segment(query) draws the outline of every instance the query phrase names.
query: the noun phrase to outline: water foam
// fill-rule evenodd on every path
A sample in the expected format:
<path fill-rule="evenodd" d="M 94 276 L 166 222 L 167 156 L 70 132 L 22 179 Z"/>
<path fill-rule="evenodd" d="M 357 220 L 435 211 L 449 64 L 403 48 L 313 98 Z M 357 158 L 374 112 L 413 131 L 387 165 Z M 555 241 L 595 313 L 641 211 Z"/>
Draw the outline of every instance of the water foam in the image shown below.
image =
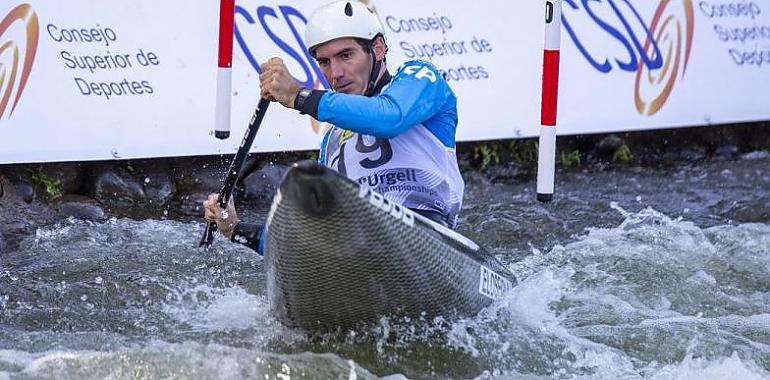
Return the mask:
<path fill-rule="evenodd" d="M 591 228 L 575 242 L 555 247 L 548 253 L 537 251 L 510 266 L 521 282 L 504 300 L 483 311 L 477 318 L 452 325 L 450 343 L 478 357 L 491 360 L 494 373 L 506 375 L 527 374 L 594 379 L 635 378 L 683 379 L 698 378 L 721 378 L 732 371 L 748 378 L 762 378 L 768 375 L 761 363 L 770 364 L 770 345 L 763 337 L 770 336 L 766 304 L 770 296 L 766 264 L 770 258 L 770 226 L 754 224 L 722 226 L 703 229 L 686 220 L 671 218 L 651 208 L 631 213 L 612 203 L 624 217 L 623 223 L 613 228 Z M 745 279 L 764 278 L 764 285 Z M 731 273 L 736 267 L 743 271 L 739 276 Z"/>
<path fill-rule="evenodd" d="M 241 330 L 258 326 L 268 319 L 266 300 L 263 296 L 259 296 L 247 293 L 245 289 L 236 286 L 222 289 L 211 287 L 207 285 L 199 285 L 179 290 L 170 288 L 164 308 L 164 312 L 181 322 L 188 324 L 194 328 L 209 331 L 222 331 Z"/>

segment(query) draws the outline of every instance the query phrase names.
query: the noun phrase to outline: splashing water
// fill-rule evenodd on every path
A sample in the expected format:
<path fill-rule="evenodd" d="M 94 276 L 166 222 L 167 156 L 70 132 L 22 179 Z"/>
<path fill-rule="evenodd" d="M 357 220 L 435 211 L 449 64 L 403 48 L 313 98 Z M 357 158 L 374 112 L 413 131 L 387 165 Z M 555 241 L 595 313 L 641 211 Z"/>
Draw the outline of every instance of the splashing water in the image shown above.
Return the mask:
<path fill-rule="evenodd" d="M 268 315 L 262 259 L 244 247 L 218 239 L 209 252 L 195 248 L 203 223 L 115 220 L 97 224 L 73 220 L 39 230 L 18 249 L 0 256 L 0 380 L 37 379 L 170 378 L 184 379 L 327 378 L 370 379 L 385 376 L 389 379 L 417 378 L 600 379 L 770 379 L 770 225 L 767 221 L 740 223 L 714 217 L 715 210 L 725 210 L 721 201 L 708 200 L 680 215 L 681 204 L 669 207 L 652 192 L 629 192 L 629 198 L 603 204 L 593 191 L 564 189 L 564 201 L 551 208 L 527 203 L 526 196 L 497 202 L 497 195 L 511 194 L 511 185 L 481 184 L 469 189 L 487 194 L 485 199 L 468 202 L 464 224 L 468 229 L 481 224 L 474 222 L 495 214 L 480 230 L 460 230 L 500 256 L 521 282 L 500 300 L 474 317 L 458 321 L 385 319 L 368 329 L 312 337 L 284 327 Z M 705 192 L 687 181 L 687 192 Z M 754 202 L 761 207 L 765 194 L 758 192 Z M 642 178 L 639 182 L 654 183 L 656 178 Z M 573 223 L 574 215 L 580 215 L 583 223 Z M 536 222 L 515 216 L 527 215 Z"/>

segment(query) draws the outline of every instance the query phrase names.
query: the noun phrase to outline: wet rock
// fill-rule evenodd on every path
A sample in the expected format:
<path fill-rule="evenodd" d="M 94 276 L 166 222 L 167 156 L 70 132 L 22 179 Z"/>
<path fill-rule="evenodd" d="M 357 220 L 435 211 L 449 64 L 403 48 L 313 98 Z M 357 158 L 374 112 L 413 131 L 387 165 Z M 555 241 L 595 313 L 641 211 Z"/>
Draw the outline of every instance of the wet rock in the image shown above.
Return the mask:
<path fill-rule="evenodd" d="M 533 171 L 522 167 L 512 162 L 504 163 L 503 164 L 493 165 L 484 170 L 484 174 L 493 182 L 506 182 L 525 181 L 529 179 L 533 176 Z"/>
<path fill-rule="evenodd" d="M 93 186 L 93 193 L 96 199 L 105 202 L 143 202 L 147 199 L 142 185 L 137 182 L 132 176 L 120 169 L 114 170 L 108 169 L 97 175 L 96 180 Z"/>
<path fill-rule="evenodd" d="M 676 157 L 671 159 L 674 161 L 678 161 L 682 160 L 687 161 L 701 161 L 707 158 L 707 153 L 705 148 L 700 146 L 694 146 L 690 147 L 682 148 L 676 153 Z"/>
<path fill-rule="evenodd" d="M 615 153 L 621 146 L 625 145 L 625 141 L 619 136 L 614 134 L 610 134 L 598 142 L 595 147 L 595 153 L 597 157 L 606 158 L 612 158 Z"/>
<path fill-rule="evenodd" d="M 140 182 L 122 168 L 101 167 L 96 171 L 92 184 L 87 185 L 88 193 L 90 194 L 105 207 L 106 211 L 116 216 L 137 218 L 148 217 L 157 211 L 145 206 L 147 198 L 144 188 Z"/>
<path fill-rule="evenodd" d="M 143 184 L 147 202 L 157 207 L 162 207 L 168 204 L 175 195 L 176 187 L 172 180 L 169 168 L 165 165 L 151 169 L 144 168 L 139 175 Z"/>
<path fill-rule="evenodd" d="M 204 213 L 202 204 L 207 198 L 208 194 L 200 193 L 195 193 L 193 194 L 177 195 L 165 209 L 165 216 L 172 218 L 202 218 Z"/>
<path fill-rule="evenodd" d="M 103 164 L 95 172 L 92 188 L 89 193 L 104 206 L 109 213 L 137 219 L 148 218 L 161 218 L 169 216 L 169 210 L 177 192 L 177 186 L 173 178 L 174 168 L 171 160 L 140 160 L 142 161 L 119 162 Z"/>
<path fill-rule="evenodd" d="M 210 193 L 219 191 L 221 187 L 230 162 L 223 159 L 214 160 L 210 159 L 189 159 L 175 161 L 171 175 L 171 177 L 176 186 L 178 194 Z"/>
<path fill-rule="evenodd" d="M 176 189 L 175 193 L 168 208 L 168 217 L 188 217 L 199 218 L 203 216 L 202 203 L 210 193 L 218 192 L 221 188 L 229 163 L 222 159 L 202 159 L 198 158 L 174 161 L 171 177 Z"/>
<path fill-rule="evenodd" d="M 63 194 L 73 194 L 78 192 L 82 188 L 83 170 L 83 163 L 53 163 L 51 164 L 40 165 L 39 169 L 44 175 L 52 181 L 57 184 L 58 190 Z"/>
<path fill-rule="evenodd" d="M 718 215 L 740 223 L 766 223 L 770 222 L 770 197 L 762 197 L 758 199 L 750 201 L 720 201 L 715 207 Z"/>
<path fill-rule="evenodd" d="M 5 238 L 2 231 L 0 231 L 0 255 L 1 255 L 7 251 L 7 244 L 5 240 Z"/>
<path fill-rule="evenodd" d="M 27 233 L 34 230 L 34 226 L 52 222 L 56 217 L 56 213 L 47 203 L 35 201 L 35 191 L 31 184 L 17 174 L 8 175 L 6 171 L 0 178 L 0 184 L 3 190 L 0 199 L 0 229 L 5 235 L 5 241 L 10 250 L 14 247 L 13 242 L 17 240 L 16 235 Z"/>
<path fill-rule="evenodd" d="M 9 218 L 5 216 L 3 218 L 4 222 L 0 231 L 3 236 L 2 240 L 3 252 L 10 252 L 18 249 L 22 241 L 27 237 L 34 234 L 35 226 L 33 221 L 14 217 Z"/>
<path fill-rule="evenodd" d="M 107 220 L 108 216 L 103 207 L 98 202 L 91 198 L 78 195 L 64 195 L 58 202 L 58 211 L 64 216 L 69 217 L 73 217 L 77 219 L 95 221 L 102 221 Z"/>
<path fill-rule="evenodd" d="M 35 191 L 33 186 L 29 183 L 25 181 L 19 181 L 14 183 L 14 186 L 16 193 L 24 202 L 29 203 L 33 202 L 35 198 Z"/>
<path fill-rule="evenodd" d="M 0 198 L 9 197 L 22 200 L 26 203 L 32 203 L 36 197 L 34 186 L 33 186 L 29 175 L 18 169 L 14 168 L 10 168 L 3 171 L 2 175 L 0 175 L 0 186 L 2 186 L 2 194 Z"/>
<path fill-rule="evenodd" d="M 733 159 L 739 156 L 740 151 L 738 147 L 734 145 L 729 144 L 727 145 L 722 145 L 717 147 L 714 152 L 717 157 L 724 159 Z"/>
<path fill-rule="evenodd" d="M 5 187 L 6 192 L 12 187 L 16 195 L 28 203 L 38 199 L 44 202 L 52 200 L 59 197 L 63 194 L 78 192 L 81 188 L 82 182 L 82 163 L 54 163 L 52 164 L 20 165 L 14 165 L 7 167 L 5 171 L 7 180 L 12 185 Z"/>
<path fill-rule="evenodd" d="M 242 190 L 241 196 L 244 201 L 265 204 L 269 204 L 272 200 L 278 187 L 282 181 L 286 173 L 291 166 L 287 163 L 269 163 L 254 171 L 242 180 L 241 188 Z"/>

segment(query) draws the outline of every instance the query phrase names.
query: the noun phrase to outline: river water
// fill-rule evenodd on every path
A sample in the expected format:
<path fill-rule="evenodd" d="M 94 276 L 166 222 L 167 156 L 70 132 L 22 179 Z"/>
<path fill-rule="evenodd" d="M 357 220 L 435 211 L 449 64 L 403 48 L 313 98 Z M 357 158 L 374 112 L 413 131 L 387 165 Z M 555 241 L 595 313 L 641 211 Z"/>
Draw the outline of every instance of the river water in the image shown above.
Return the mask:
<path fill-rule="evenodd" d="M 672 165 L 653 169 L 633 167 L 609 169 L 598 167 L 558 174 L 556 201 L 543 205 L 534 200 L 534 183 L 490 183 L 474 173 L 470 175 L 459 231 L 494 252 L 518 277 L 521 285 L 473 318 L 457 321 L 409 321 L 384 319 L 372 329 L 311 337 L 284 327 L 268 316 L 262 260 L 247 249 L 218 239 L 208 253 L 195 248 L 204 226 L 198 221 L 118 219 L 99 224 L 73 220 L 41 228 L 18 249 L 0 256 L 0 379 L 368 379 L 373 378 L 636 379 L 770 379 L 770 153 L 755 152 L 736 159 Z M 264 216 L 265 210 L 255 210 L 252 217 Z"/>

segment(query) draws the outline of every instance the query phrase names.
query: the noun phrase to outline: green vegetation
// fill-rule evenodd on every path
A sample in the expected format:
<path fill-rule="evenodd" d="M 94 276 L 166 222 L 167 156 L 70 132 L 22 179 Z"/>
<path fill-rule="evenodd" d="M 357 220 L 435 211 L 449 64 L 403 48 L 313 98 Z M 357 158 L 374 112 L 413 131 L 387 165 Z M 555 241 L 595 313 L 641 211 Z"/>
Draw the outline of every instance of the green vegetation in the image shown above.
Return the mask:
<path fill-rule="evenodd" d="M 482 143 L 474 146 L 473 153 L 473 159 L 481 162 L 480 169 L 486 169 L 493 161 L 496 165 L 500 163 L 500 154 L 499 152 L 500 148 L 499 143 Z"/>
<path fill-rule="evenodd" d="M 59 180 L 55 180 L 50 177 L 39 167 L 30 170 L 31 178 L 33 182 L 36 186 L 44 189 L 46 196 L 48 200 L 53 200 L 58 198 L 62 196 Z"/>
<path fill-rule="evenodd" d="M 613 162 L 624 163 L 624 164 L 630 162 L 633 156 L 629 148 L 625 143 L 616 149 L 613 154 L 612 160 Z"/>
<path fill-rule="evenodd" d="M 576 149 L 568 153 L 563 151 L 560 154 L 560 162 L 562 166 L 567 167 L 577 167 L 581 165 L 580 151 Z"/>
<path fill-rule="evenodd" d="M 538 153 L 538 143 L 536 139 L 516 139 L 504 141 L 492 141 L 477 143 L 473 146 L 472 160 L 476 162 L 480 170 L 486 169 L 492 164 L 496 165 L 507 162 L 513 162 L 523 168 L 533 168 L 536 166 Z"/>
<path fill-rule="evenodd" d="M 535 167 L 537 163 L 539 145 L 537 139 L 516 139 L 510 141 L 508 144 L 508 150 L 512 161 L 523 167 Z"/>

